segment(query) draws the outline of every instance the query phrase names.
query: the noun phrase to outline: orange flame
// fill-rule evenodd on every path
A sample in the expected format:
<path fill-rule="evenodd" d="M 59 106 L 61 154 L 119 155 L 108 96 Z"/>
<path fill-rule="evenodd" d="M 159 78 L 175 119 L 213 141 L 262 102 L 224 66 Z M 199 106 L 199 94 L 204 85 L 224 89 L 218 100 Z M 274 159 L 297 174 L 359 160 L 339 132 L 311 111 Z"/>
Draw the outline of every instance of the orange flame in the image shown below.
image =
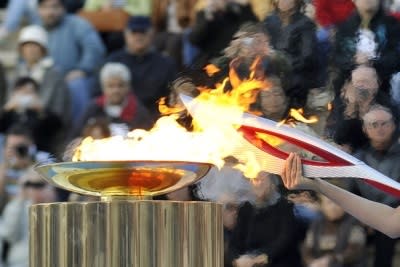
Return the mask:
<path fill-rule="evenodd" d="M 304 111 L 301 107 L 300 109 L 290 109 L 288 118 L 280 122 L 279 121 L 279 125 L 288 124 L 294 126 L 295 122 L 300 122 L 308 124 L 313 124 L 318 122 L 318 117 L 316 116 L 311 116 L 308 118 L 307 119 L 304 115 Z"/>
<path fill-rule="evenodd" d="M 167 105 L 166 101 L 166 97 L 164 97 L 159 100 L 159 103 L 158 107 L 161 114 L 165 115 L 169 115 L 179 113 L 185 110 L 185 109 L 182 105 L 180 106 L 171 107 Z"/>
<path fill-rule="evenodd" d="M 211 77 L 212 76 L 221 71 L 217 66 L 213 64 L 210 64 L 205 67 L 204 68 L 205 72 L 206 70 L 207 75 Z"/>
<path fill-rule="evenodd" d="M 225 79 L 221 84 L 217 84 L 215 89 L 201 88 L 199 94 L 193 102 L 201 102 L 206 107 L 193 121 L 193 131 L 188 131 L 177 122 L 179 115 L 174 114 L 162 117 L 158 120 L 153 128 L 149 131 L 137 129 L 131 132 L 126 136 L 117 136 L 101 140 L 85 139 L 74 153 L 73 161 L 128 161 L 132 160 L 167 161 L 185 161 L 210 163 L 222 168 L 224 164 L 224 159 L 234 153 L 240 136 L 232 125 L 240 119 L 245 111 L 249 110 L 251 104 L 255 102 L 258 91 L 269 87 L 269 83 L 263 80 L 254 79 L 254 71 L 251 72 L 250 77 L 242 80 L 235 71 L 231 69 L 229 78 Z M 261 169 L 253 155 L 243 155 L 237 167 L 248 177 L 255 177 Z M 160 104 L 162 114 L 170 114 L 174 111 L 179 112 L 183 110 L 175 107 L 169 108 L 166 104 L 165 99 L 161 99 Z M 232 90 L 226 91 L 228 81 L 232 86 Z"/>

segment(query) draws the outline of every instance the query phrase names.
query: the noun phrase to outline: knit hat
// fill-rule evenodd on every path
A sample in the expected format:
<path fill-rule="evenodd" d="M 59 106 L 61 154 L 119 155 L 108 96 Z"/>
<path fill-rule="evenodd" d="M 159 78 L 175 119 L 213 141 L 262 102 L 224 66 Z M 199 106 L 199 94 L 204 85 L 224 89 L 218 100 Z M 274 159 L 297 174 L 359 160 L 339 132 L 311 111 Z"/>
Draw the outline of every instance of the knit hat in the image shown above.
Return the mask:
<path fill-rule="evenodd" d="M 31 25 L 22 29 L 19 36 L 18 44 L 21 45 L 25 43 L 30 42 L 36 43 L 46 49 L 48 48 L 48 36 L 46 30 L 41 27 L 42 26 L 35 25 Z"/>

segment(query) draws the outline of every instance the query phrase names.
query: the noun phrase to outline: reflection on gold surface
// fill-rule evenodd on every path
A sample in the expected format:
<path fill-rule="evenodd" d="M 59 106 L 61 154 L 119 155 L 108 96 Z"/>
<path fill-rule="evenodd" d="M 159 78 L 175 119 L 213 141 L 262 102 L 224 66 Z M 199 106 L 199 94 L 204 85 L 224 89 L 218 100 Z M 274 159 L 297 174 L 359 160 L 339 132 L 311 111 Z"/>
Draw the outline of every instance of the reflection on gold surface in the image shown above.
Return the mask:
<path fill-rule="evenodd" d="M 128 161 L 126 162 L 69 162 L 46 165 L 36 167 L 36 170 L 48 181 L 54 185 L 76 193 L 89 195 L 107 197 L 117 196 L 140 197 L 147 197 L 168 193 L 177 190 L 194 183 L 206 175 L 212 166 L 207 163 L 175 162 L 150 162 Z"/>
<path fill-rule="evenodd" d="M 136 169 L 95 170 L 92 171 L 82 172 L 69 176 L 68 179 L 69 183 L 77 187 L 88 191 L 101 192 L 102 195 L 148 195 L 149 193 L 164 190 L 176 184 L 184 177 L 185 173 L 183 170 L 179 170 L 163 168 L 140 168 Z M 196 176 L 193 174 L 187 176 L 194 177 Z"/>

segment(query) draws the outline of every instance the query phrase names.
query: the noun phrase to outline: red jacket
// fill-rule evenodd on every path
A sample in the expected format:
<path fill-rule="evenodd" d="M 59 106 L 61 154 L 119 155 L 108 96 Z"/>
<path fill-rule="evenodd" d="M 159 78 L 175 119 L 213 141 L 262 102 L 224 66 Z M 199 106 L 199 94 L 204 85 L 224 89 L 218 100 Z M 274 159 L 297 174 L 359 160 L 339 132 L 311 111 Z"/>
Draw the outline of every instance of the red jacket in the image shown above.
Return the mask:
<path fill-rule="evenodd" d="M 314 0 L 314 2 L 316 13 L 316 20 L 318 24 L 324 27 L 328 26 L 335 25 L 344 21 L 348 18 L 353 11 L 355 7 L 352 0 Z"/>

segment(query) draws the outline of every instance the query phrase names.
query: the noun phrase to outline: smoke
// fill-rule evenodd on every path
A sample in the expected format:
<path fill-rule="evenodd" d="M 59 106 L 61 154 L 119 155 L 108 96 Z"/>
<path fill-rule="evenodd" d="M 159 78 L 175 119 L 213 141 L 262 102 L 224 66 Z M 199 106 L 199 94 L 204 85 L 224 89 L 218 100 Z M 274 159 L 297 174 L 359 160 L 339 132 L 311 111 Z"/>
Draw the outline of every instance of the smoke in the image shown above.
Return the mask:
<path fill-rule="evenodd" d="M 251 185 L 249 180 L 243 176 L 243 173 L 238 170 L 226 166 L 220 169 L 214 168 L 198 183 L 199 189 L 199 195 L 211 201 L 220 202 L 224 198 L 228 196 L 229 198 L 234 199 L 237 203 L 250 202 L 254 202 L 254 196 Z"/>

